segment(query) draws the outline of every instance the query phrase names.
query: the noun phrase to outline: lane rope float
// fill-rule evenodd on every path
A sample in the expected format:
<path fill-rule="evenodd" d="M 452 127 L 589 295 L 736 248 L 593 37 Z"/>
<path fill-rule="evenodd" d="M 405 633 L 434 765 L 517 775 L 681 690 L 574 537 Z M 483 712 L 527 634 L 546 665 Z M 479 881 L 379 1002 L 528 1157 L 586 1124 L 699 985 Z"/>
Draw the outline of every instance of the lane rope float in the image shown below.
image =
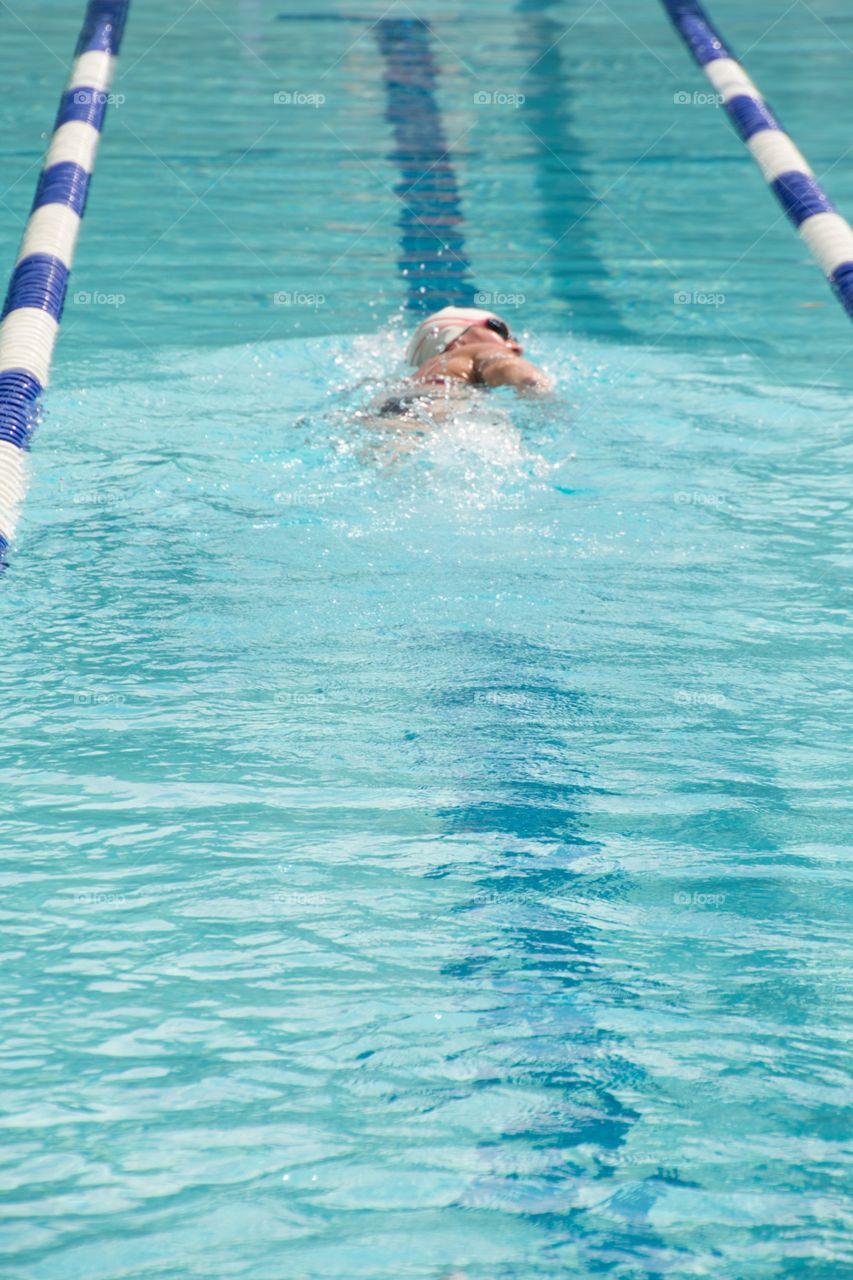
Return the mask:
<path fill-rule="evenodd" d="M 801 152 L 783 129 L 752 80 L 733 56 L 698 0 L 662 0 L 665 9 L 685 44 L 719 96 L 736 130 L 755 160 L 780 204 L 818 262 L 847 313 L 853 318 L 853 230 L 829 200 Z"/>
<path fill-rule="evenodd" d="M 15 266 L 11 276 L 0 323 L 0 557 L 6 551 L 13 536 L 25 490 L 25 456 L 35 422 L 38 401 L 47 383 L 89 184 L 96 156 L 115 63 L 126 20 L 129 0 L 90 0 L 46 155 Z"/>

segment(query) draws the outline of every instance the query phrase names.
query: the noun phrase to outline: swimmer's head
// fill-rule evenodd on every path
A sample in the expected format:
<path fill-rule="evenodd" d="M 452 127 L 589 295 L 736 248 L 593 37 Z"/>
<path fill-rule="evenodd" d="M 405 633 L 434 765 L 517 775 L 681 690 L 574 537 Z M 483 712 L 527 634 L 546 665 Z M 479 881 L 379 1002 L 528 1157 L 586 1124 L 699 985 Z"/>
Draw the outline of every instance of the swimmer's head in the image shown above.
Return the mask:
<path fill-rule="evenodd" d="M 493 334 L 497 340 L 510 343 L 513 349 L 520 353 L 521 348 L 512 340 L 508 326 L 494 313 L 479 309 L 448 306 L 426 318 L 415 331 L 409 343 L 406 354 L 408 362 L 418 368 L 437 355 L 441 354 L 459 339 L 475 330 L 483 330 L 483 336 Z"/>

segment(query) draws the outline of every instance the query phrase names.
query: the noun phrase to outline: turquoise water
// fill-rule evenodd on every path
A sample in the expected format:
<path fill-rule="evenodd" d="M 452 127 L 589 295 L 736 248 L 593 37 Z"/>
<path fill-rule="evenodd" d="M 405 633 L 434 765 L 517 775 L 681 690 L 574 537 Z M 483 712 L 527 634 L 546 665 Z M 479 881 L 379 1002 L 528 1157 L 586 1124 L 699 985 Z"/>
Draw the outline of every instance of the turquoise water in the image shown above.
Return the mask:
<path fill-rule="evenodd" d="M 15 553 L 2 583 L 4 617 L 2 1183 L 2 1272 L 19 1280 L 387 1280 L 528 1280 L 563 1277 L 837 1280 L 851 1274 L 849 1046 L 853 997 L 849 849 L 850 645 L 844 622 L 849 573 L 849 327 L 713 106 L 673 104 L 673 93 L 704 89 L 657 10 L 618 5 L 433 6 L 438 102 L 452 153 L 467 279 L 479 289 L 526 295 L 509 314 L 559 384 L 553 405 L 520 404 L 498 392 L 408 451 L 371 424 L 364 406 L 399 370 L 412 299 L 379 44 L 336 22 L 277 21 L 283 2 L 169 9 L 157 2 L 132 12 L 117 86 L 71 290 L 115 298 L 69 304 Z M 746 61 L 820 174 L 845 154 L 849 28 L 829 6 L 740 13 L 729 0 L 713 12 Z M 3 98 L 6 158 L 5 173 L 20 174 L 0 223 L 10 263 L 61 70 L 16 15 L 65 56 L 77 21 L 56 4 L 2 13 L 21 96 Z M 578 174 L 605 198 L 551 251 L 563 211 L 581 199 Z M 522 108 L 474 110 L 479 72 L 493 92 L 526 94 Z M 825 179 L 831 195 L 853 212 L 853 180 L 844 161 Z M 326 94 L 325 105 L 271 109 L 270 90 Z"/>

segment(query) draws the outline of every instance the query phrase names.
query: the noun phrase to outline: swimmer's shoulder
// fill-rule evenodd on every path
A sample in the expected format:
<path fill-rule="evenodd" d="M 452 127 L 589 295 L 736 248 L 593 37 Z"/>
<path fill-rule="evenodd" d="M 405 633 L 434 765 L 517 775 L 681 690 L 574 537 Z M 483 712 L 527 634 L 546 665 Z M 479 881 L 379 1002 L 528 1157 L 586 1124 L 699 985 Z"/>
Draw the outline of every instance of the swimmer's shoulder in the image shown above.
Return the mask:
<path fill-rule="evenodd" d="M 468 354 L 460 351 L 449 355 L 441 354 L 431 359 L 410 377 L 413 382 L 423 384 L 441 385 L 456 381 L 471 382 L 475 377 L 475 362 Z"/>

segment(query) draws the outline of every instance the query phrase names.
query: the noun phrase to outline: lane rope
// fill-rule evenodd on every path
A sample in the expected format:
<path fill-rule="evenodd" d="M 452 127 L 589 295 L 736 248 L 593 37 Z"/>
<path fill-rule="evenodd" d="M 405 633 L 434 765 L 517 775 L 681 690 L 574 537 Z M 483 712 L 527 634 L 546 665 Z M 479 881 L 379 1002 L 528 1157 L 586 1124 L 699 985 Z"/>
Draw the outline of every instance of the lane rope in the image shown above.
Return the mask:
<path fill-rule="evenodd" d="M 76 245 L 98 146 L 115 63 L 126 20 L 129 0 L 90 0 L 37 186 L 35 196 L 8 289 L 0 323 L 0 557 L 6 551 L 13 536 L 25 490 L 25 455 L 35 423 L 38 400 L 47 384 Z"/>
<path fill-rule="evenodd" d="M 745 143 L 783 209 L 813 254 L 847 313 L 853 318 L 853 229 L 831 203 L 799 149 L 782 127 L 752 80 L 733 56 L 698 0 L 662 0 L 665 9 L 687 47 L 719 96 L 738 134 Z"/>

